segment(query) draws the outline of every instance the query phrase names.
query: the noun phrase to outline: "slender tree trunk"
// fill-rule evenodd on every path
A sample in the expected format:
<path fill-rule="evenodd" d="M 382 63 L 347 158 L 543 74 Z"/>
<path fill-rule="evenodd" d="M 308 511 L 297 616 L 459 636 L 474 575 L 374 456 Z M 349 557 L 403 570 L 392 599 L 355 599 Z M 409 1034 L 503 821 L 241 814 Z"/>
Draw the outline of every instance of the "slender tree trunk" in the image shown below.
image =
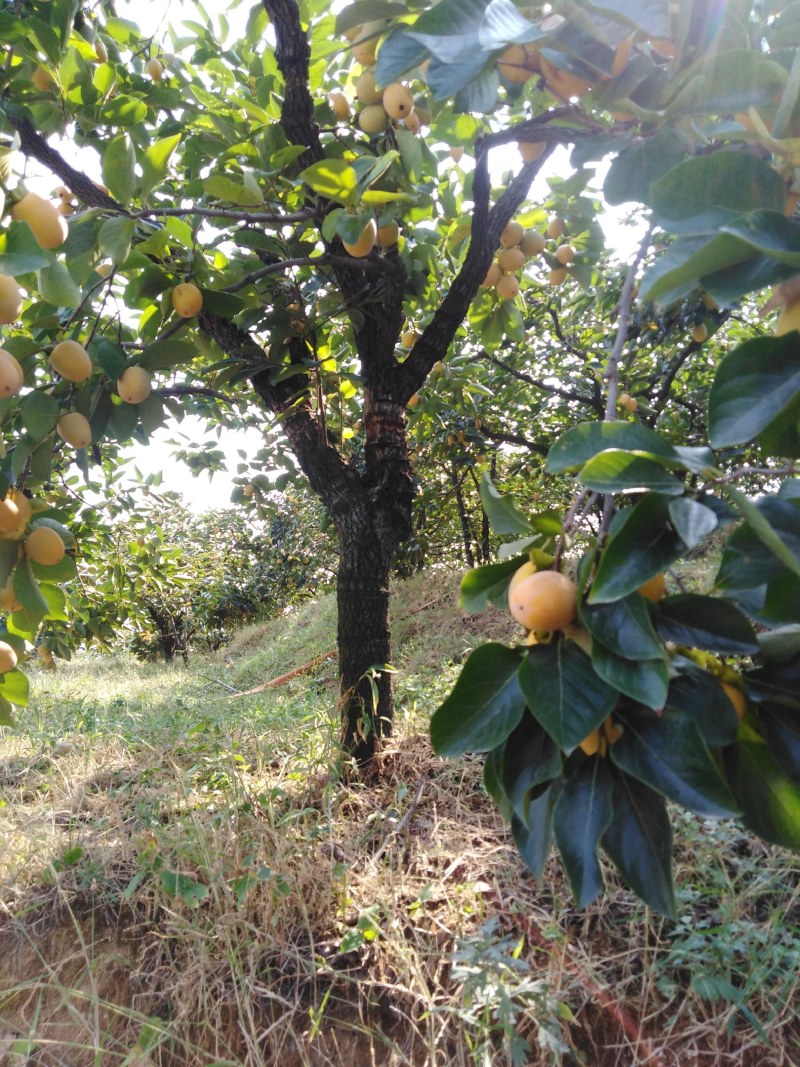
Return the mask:
<path fill-rule="evenodd" d="M 393 706 L 392 674 L 384 669 L 391 661 L 391 640 L 389 614 L 389 575 L 391 558 L 382 548 L 373 523 L 364 509 L 358 509 L 347 517 L 340 529 L 340 560 L 337 578 L 338 642 L 342 708 L 342 738 L 344 750 L 352 755 L 359 767 L 366 765 L 373 757 L 378 739 L 391 735 Z"/>
<path fill-rule="evenodd" d="M 472 550 L 472 533 L 466 509 L 462 488 L 462 482 L 459 478 L 455 466 L 451 465 L 449 469 L 449 477 L 454 490 L 458 514 L 461 526 L 465 562 L 468 567 L 474 568 L 475 562 Z"/>

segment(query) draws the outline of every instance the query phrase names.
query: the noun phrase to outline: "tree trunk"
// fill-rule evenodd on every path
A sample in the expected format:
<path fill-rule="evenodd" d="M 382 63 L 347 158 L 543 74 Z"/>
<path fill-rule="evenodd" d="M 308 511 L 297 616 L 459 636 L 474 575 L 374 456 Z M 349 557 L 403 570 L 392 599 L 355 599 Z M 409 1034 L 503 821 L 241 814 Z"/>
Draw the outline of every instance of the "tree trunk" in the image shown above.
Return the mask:
<path fill-rule="evenodd" d="M 358 766 L 365 766 L 373 757 L 378 739 L 391 734 L 393 710 L 392 673 L 383 669 L 390 664 L 391 640 L 389 617 L 389 575 L 391 559 L 382 548 L 373 523 L 366 509 L 356 509 L 340 527 L 340 562 L 337 577 L 338 643 L 342 709 L 342 740 L 344 750 L 354 758 Z"/>

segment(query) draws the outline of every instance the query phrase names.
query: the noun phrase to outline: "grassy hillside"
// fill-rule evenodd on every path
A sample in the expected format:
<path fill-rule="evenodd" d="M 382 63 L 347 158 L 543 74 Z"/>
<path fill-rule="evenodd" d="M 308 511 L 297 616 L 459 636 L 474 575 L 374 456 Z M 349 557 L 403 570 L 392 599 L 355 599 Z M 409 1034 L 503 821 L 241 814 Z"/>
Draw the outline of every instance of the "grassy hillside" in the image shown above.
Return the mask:
<path fill-rule="evenodd" d="M 82 657 L 53 675 L 33 669 L 34 701 L 15 730 L 0 735 L 0 1065 L 341 1065 L 685 1064 L 769 1067 L 800 1062 L 800 1026 L 796 1013 L 800 934 L 800 861 L 726 824 L 677 816 L 681 918 L 672 924 L 648 913 L 608 870 L 609 898 L 577 913 L 555 858 L 539 886 L 525 870 L 482 786 L 479 760 L 443 761 L 431 755 L 426 722 L 469 648 L 481 640 L 514 633 L 499 612 L 465 618 L 456 606 L 455 581 L 446 573 L 428 573 L 398 587 L 395 607 L 398 729 L 370 782 L 341 781 L 337 750 L 333 601 L 325 599 L 281 620 L 243 631 L 219 654 L 183 666 L 144 665 L 128 659 Z M 317 665 L 276 687 L 240 694 L 312 661 Z"/>

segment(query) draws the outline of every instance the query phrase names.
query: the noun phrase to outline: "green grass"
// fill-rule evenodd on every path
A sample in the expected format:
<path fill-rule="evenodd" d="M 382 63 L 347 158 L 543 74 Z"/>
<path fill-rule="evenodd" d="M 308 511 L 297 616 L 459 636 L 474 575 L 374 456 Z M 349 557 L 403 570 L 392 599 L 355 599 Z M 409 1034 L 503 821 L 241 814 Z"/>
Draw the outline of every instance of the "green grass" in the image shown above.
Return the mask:
<path fill-rule="evenodd" d="M 182 665 L 147 665 L 125 658 L 81 656 L 54 675 L 32 668 L 34 700 L 15 729 L 0 734 L 0 1063 L 64 1065 L 342 1064 L 433 1065 L 645 1064 L 663 1050 L 666 1063 L 773 1065 L 800 1062 L 800 1030 L 795 1009 L 800 958 L 800 861 L 753 839 L 734 824 L 675 816 L 681 914 L 676 924 L 654 917 L 607 871 L 608 897 L 578 913 L 554 857 L 540 886 L 526 873 L 482 785 L 480 760 L 446 761 L 432 756 L 426 722 L 470 648 L 488 638 L 506 639 L 514 630 L 499 612 L 466 618 L 456 606 L 454 581 L 444 572 L 422 575 L 398 588 L 394 606 L 398 712 L 397 732 L 368 783 L 341 779 L 337 745 L 335 663 L 328 659 L 284 685 L 249 696 L 237 695 L 331 651 L 334 605 L 327 597 L 285 618 L 242 631 L 227 649 Z M 642 1029 L 649 1046 L 622 1030 L 596 990 L 602 986 Z"/>

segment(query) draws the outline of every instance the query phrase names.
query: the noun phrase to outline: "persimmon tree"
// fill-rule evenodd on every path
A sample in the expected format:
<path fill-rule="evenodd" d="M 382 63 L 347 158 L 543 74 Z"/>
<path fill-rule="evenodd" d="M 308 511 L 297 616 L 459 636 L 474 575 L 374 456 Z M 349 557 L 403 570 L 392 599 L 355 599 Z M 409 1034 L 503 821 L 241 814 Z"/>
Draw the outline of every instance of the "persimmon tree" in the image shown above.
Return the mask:
<path fill-rule="evenodd" d="M 795 534 L 798 389 L 792 313 L 782 317 L 783 336 L 746 338 L 713 372 L 704 346 L 747 295 L 776 284 L 790 308 L 796 301 L 800 226 L 794 219 L 800 60 L 792 5 L 614 0 L 558 9 L 499 0 L 441 0 L 436 4 L 357 0 L 334 17 L 318 0 L 262 0 L 239 41 L 227 41 L 227 20 L 185 23 L 171 34 L 170 51 L 101 4 L 83 12 L 68 0 L 21 2 L 0 18 L 4 52 L 2 122 L 15 154 L 6 160 L 7 221 L 0 250 L 4 331 L 4 480 L 19 515 L 9 519 L 1 562 L 15 601 L 6 635 L 20 656 L 74 566 L 70 557 L 44 566 L 20 549 L 33 527 L 48 525 L 73 546 L 46 487 L 71 454 L 53 430 L 67 411 L 87 417 L 93 442 L 77 459 L 85 467 L 110 441 L 147 436 L 167 415 L 197 406 L 229 420 L 232 403 L 260 420 L 273 456 L 307 478 L 339 535 L 339 654 L 346 749 L 363 765 L 392 721 L 388 581 L 391 564 L 410 531 L 414 484 L 407 423 L 421 412 L 435 423 L 434 385 L 450 367 L 473 379 L 484 358 L 503 370 L 507 340 L 530 352 L 529 366 L 511 367 L 521 393 L 544 385 L 568 427 L 558 438 L 522 427 L 513 387 L 499 425 L 485 423 L 500 447 L 532 442 L 545 463 L 554 501 L 572 492 L 573 504 L 528 518 L 485 481 L 482 502 L 500 534 L 519 539 L 502 562 L 465 579 L 466 603 L 502 597 L 519 567 L 574 571 L 576 622 L 523 646 L 478 648 L 433 723 L 435 745 L 442 752 L 487 751 L 487 785 L 508 815 L 526 862 L 540 872 L 553 828 L 582 904 L 601 890 L 598 849 L 605 849 L 637 892 L 662 911 L 673 910 L 667 797 L 708 815 L 737 814 L 769 840 L 798 844 L 797 548 Z M 718 525 L 740 522 L 729 541 L 715 595 L 647 599 L 637 591 Z M 645 236 L 623 279 L 607 259 L 598 217 L 627 202 L 644 218 Z M 68 224 L 26 196 L 26 167 L 34 162 L 52 173 Z M 568 336 L 544 294 L 564 285 L 581 287 Z M 570 149 L 571 173 L 550 176 L 547 192 L 531 184 L 558 149 Z M 90 357 L 89 371 L 53 355 L 62 341 L 77 341 Z M 9 702 L 24 699 L 24 675 L 13 669 L 2 677 Z M 673 398 L 691 368 L 691 394 L 668 425 Z M 720 681 L 726 673 L 746 712 L 742 722 Z M 463 438 L 484 432 L 461 402 Z M 708 425 L 711 446 L 680 436 Z M 545 348 L 550 358 L 546 379 L 535 370 Z M 580 336 L 580 313 L 591 324 L 592 342 Z M 687 343 L 665 342 L 683 325 Z M 102 189 L 84 158 L 101 167 Z"/>

